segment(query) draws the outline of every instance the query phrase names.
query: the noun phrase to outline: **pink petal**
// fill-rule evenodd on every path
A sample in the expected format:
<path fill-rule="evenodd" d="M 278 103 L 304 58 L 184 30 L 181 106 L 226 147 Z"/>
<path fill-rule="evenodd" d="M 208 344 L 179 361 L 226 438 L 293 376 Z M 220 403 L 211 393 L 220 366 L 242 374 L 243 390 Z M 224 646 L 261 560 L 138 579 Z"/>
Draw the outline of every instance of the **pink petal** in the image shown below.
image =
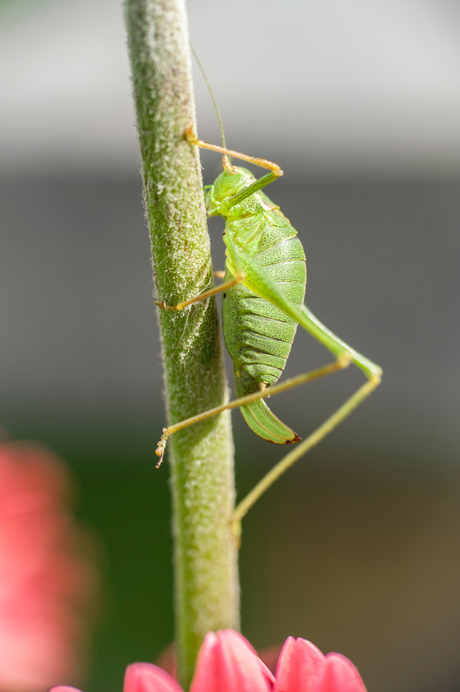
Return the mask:
<path fill-rule="evenodd" d="M 319 649 L 310 642 L 301 638 L 295 639 L 292 637 L 288 637 L 280 653 L 276 670 L 276 676 L 275 692 L 312 692 L 316 689 L 316 685 L 326 664 L 326 658 Z"/>
<path fill-rule="evenodd" d="M 215 633 L 211 632 L 207 634 L 200 651 L 195 674 L 190 692 L 272 692 L 274 679 L 271 673 L 257 656 L 254 650 L 243 636 L 232 630 L 226 630 Z"/>
<path fill-rule="evenodd" d="M 125 675 L 123 692 L 183 692 L 178 683 L 165 671 L 154 664 L 144 663 L 136 663 L 128 666 Z"/>
<path fill-rule="evenodd" d="M 313 692 L 367 692 L 364 684 L 357 670 L 350 660 L 340 654 L 333 653 L 326 655 L 326 663 L 321 677 Z"/>
<path fill-rule="evenodd" d="M 48 692 L 81 692 L 78 689 L 70 686 L 63 686 L 59 685 L 61 686 L 56 686 L 49 689 Z"/>
<path fill-rule="evenodd" d="M 82 646 L 87 639 L 85 611 L 89 607 L 94 575 L 93 569 L 78 551 L 80 536 L 70 513 L 69 500 L 71 485 L 66 469 L 61 462 L 47 451 L 32 444 L 7 443 L 0 446 L 0 690 L 26 690 L 40 692 L 58 681 L 74 681 L 82 668 Z"/>

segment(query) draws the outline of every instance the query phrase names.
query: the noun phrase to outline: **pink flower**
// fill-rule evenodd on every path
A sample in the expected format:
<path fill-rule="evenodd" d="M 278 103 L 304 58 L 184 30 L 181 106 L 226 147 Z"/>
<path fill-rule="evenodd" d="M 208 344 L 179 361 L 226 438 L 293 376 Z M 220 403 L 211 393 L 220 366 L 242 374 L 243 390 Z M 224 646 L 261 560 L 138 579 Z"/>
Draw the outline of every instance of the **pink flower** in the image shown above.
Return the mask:
<path fill-rule="evenodd" d="M 207 634 L 199 653 L 195 675 L 189 692 L 271 692 L 274 680 L 273 676 L 268 669 L 257 656 L 255 651 L 244 637 L 238 633 L 231 630 L 226 630 L 215 633 L 211 632 Z"/>
<path fill-rule="evenodd" d="M 62 462 L 46 451 L 30 444 L 7 443 L 0 446 L 0 692 L 40 692 L 58 679 L 74 679 L 82 664 L 75 652 L 81 644 L 85 629 L 79 609 L 89 594 L 92 576 L 89 564 L 76 554 L 76 529 L 67 508 L 70 483 Z"/>
<path fill-rule="evenodd" d="M 281 651 L 274 677 L 258 657 L 251 645 L 239 634 L 231 630 L 226 630 L 215 633 L 208 633 L 200 650 L 195 675 L 189 692 L 366 692 L 364 685 L 356 669 L 348 659 L 338 654 L 329 654 L 325 656 L 311 643 L 303 639 L 288 638 Z M 123 692 L 182 692 L 180 686 L 167 672 L 155 665 L 146 663 L 139 663 L 128 666 L 126 671 Z M 71 688 L 61 686 L 53 688 L 49 692 L 76 692 Z"/>
<path fill-rule="evenodd" d="M 277 664 L 275 676 L 276 680 L 274 692 L 366 692 L 366 689 L 357 670 L 349 660 L 340 654 L 332 653 L 325 655 L 310 642 L 304 639 L 289 637 L 282 648 Z"/>

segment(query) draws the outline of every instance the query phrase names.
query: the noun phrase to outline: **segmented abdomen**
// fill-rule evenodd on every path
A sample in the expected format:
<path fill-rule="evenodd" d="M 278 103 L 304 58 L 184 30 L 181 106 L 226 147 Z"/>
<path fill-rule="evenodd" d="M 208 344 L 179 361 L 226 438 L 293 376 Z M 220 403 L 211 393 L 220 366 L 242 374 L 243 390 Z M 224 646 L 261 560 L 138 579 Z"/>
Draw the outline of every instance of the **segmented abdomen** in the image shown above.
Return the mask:
<path fill-rule="evenodd" d="M 241 283 L 229 289 L 224 295 L 223 306 L 224 336 L 226 347 L 234 362 L 235 370 L 243 370 L 260 384 L 262 381 L 272 385 L 278 380 L 285 366 L 297 328 L 297 322 L 282 311 L 254 293 Z M 256 233 L 247 238 L 247 247 L 251 249 L 251 254 L 270 276 L 291 303 L 300 308 L 304 300 L 306 281 L 306 263 L 304 250 L 295 230 L 284 216 L 276 212 L 265 213 Z M 244 227 L 240 220 L 237 225 L 230 222 L 227 226 L 245 242 Z M 226 280 L 232 277 L 227 273 Z"/>

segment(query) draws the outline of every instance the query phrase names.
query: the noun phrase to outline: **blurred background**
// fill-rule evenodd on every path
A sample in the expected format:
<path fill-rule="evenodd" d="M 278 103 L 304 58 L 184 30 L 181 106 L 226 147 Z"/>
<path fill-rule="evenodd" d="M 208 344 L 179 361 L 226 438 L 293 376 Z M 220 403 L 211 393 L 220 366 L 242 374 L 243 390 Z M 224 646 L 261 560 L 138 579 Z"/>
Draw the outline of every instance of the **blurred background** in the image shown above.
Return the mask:
<path fill-rule="evenodd" d="M 196 0 L 188 5 L 191 39 L 206 70 L 222 112 L 229 147 L 278 161 L 286 175 L 267 191 L 299 232 L 308 256 L 307 305 L 329 328 L 385 369 L 383 385 L 358 411 L 283 479 L 260 502 L 245 521 L 241 560 L 243 632 L 259 650 L 282 641 L 288 634 L 310 638 L 324 651 L 338 650 L 354 660 L 371 692 L 454 692 L 460 688 L 460 492 L 458 279 L 460 206 L 460 4 L 455 0 L 284 0 Z M 86 692 L 119 690 L 126 663 L 154 659 L 173 638 L 170 504 L 167 466 L 155 472 L 153 450 L 164 422 L 160 350 L 152 294 L 148 233 L 145 225 L 122 10 L 118 0 L 0 0 L 0 325 L 0 425 L 12 439 L 32 439 L 47 444 L 68 462 L 78 483 L 78 516 L 97 533 L 106 588 L 91 652 Z M 274 399 L 271 405 L 303 437 L 325 419 L 363 380 L 352 370 Z M 279 449 L 256 438 L 234 412 L 238 488 L 241 497 L 281 455 Z M 308 335 L 298 333 L 287 372 L 289 376 L 328 361 L 328 356 Z M 195 70 L 199 136 L 209 141 L 220 141 L 216 118 L 201 75 Z M 223 268 L 222 221 L 211 220 L 215 269 Z M 219 171 L 219 157 L 208 152 L 202 156 L 206 184 Z"/>

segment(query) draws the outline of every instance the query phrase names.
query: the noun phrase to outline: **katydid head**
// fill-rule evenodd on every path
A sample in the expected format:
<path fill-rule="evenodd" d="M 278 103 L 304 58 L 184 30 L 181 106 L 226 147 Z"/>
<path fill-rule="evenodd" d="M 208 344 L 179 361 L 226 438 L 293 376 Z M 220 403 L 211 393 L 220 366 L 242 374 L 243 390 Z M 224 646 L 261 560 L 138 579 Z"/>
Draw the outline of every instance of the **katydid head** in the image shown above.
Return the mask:
<path fill-rule="evenodd" d="M 224 169 L 220 175 L 215 180 L 214 185 L 210 186 L 206 194 L 206 207 L 208 215 L 222 214 L 224 208 L 223 205 L 233 197 L 253 183 L 256 179 L 252 173 L 247 169 L 242 167 L 232 166 Z"/>

